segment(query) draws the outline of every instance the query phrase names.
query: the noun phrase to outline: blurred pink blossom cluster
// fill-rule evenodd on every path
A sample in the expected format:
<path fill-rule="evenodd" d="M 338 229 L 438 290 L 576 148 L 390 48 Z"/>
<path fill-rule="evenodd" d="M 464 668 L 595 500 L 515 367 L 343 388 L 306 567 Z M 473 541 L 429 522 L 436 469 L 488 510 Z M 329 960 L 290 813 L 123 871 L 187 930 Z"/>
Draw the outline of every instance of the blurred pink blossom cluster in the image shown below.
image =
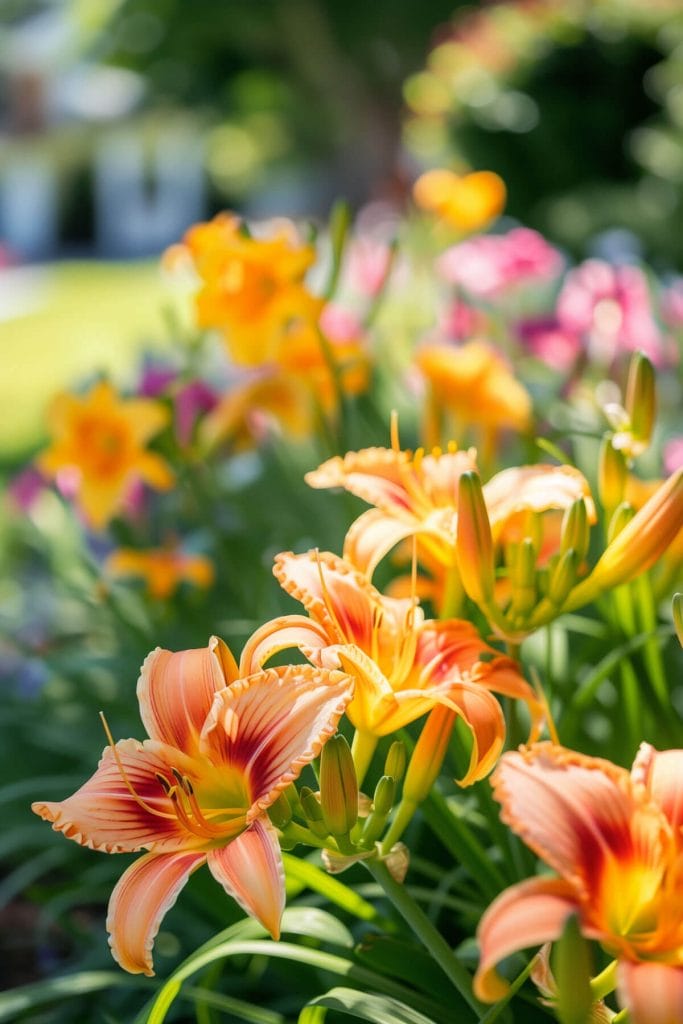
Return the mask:
<path fill-rule="evenodd" d="M 537 232 L 526 227 L 517 227 L 504 234 L 479 235 L 448 249 L 438 260 L 438 270 L 446 281 L 459 285 L 474 296 L 492 299 L 513 288 L 543 281 L 551 281 L 561 273 L 564 263 L 562 255 Z"/>

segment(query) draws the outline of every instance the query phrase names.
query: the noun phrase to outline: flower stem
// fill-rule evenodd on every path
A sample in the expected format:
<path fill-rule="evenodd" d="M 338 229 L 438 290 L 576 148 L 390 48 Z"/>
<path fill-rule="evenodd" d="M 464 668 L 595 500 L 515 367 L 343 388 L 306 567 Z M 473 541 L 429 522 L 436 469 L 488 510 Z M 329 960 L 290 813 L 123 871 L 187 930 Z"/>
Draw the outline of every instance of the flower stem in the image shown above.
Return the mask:
<path fill-rule="evenodd" d="M 595 1001 L 601 1000 L 615 989 L 616 985 L 616 978 L 617 960 L 613 960 L 603 971 L 590 980 L 590 985 L 592 994 Z"/>
<path fill-rule="evenodd" d="M 472 993 L 472 981 L 468 971 L 457 959 L 449 945 L 405 888 L 394 880 L 386 866 L 378 860 L 364 861 L 366 868 L 382 888 L 387 897 L 440 967 L 468 1006 L 478 1013 L 480 1009 L 480 1005 Z"/>

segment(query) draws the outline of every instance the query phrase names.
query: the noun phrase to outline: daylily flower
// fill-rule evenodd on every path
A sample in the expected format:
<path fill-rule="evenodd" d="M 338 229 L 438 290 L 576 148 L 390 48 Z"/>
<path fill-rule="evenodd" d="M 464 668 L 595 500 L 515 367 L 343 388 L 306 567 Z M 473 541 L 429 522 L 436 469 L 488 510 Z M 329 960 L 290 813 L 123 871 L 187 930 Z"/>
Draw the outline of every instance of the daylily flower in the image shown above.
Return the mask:
<path fill-rule="evenodd" d="M 103 381 L 96 384 L 83 398 L 69 394 L 61 394 L 54 401 L 49 417 L 53 438 L 52 444 L 36 459 L 40 471 L 58 480 L 67 473 L 76 499 L 88 522 L 95 528 L 102 528 L 122 507 L 132 486 L 140 480 L 159 490 L 168 490 L 174 482 L 173 473 L 162 457 L 145 449 L 147 442 L 167 424 L 169 417 L 166 409 L 154 400 L 138 398 L 120 398 L 110 383 Z"/>
<path fill-rule="evenodd" d="M 127 577 L 139 577 L 146 581 L 150 595 L 156 599 L 163 600 L 171 596 L 184 581 L 201 588 L 207 588 L 213 583 L 214 571 L 211 561 L 205 556 L 185 553 L 176 544 L 163 547 L 144 550 L 124 547 L 117 549 L 108 556 L 105 565 L 105 571 L 114 576 Z"/>
<path fill-rule="evenodd" d="M 461 286 L 472 295 L 494 300 L 512 289 L 537 282 L 550 281 L 559 275 L 563 264 L 562 255 L 537 232 L 528 228 L 520 227 L 499 235 L 484 235 L 471 238 L 449 249 L 439 258 L 437 266 L 445 281 Z"/>
<path fill-rule="evenodd" d="M 479 999 L 492 1002 L 502 998 L 509 986 L 496 974 L 496 964 L 515 951 L 559 938 L 569 917 L 575 914 L 584 937 L 598 941 L 617 962 L 617 992 L 620 1005 L 627 1008 L 633 1024 L 670 1024 L 679 1019 L 683 1002 L 683 928 L 681 911 L 683 875 L 683 802 L 680 797 L 683 768 L 683 750 L 658 751 L 643 742 L 630 773 L 606 760 L 585 756 L 545 742 L 504 755 L 493 777 L 494 794 L 502 806 L 501 817 L 559 877 L 539 877 L 519 883 L 503 892 L 486 912 L 479 927 L 481 958 L 474 989 Z"/>
<path fill-rule="evenodd" d="M 383 557 L 398 543 L 408 537 L 418 536 L 418 552 L 424 547 L 438 564 L 446 568 L 456 567 L 457 504 L 459 480 L 463 473 L 477 470 L 475 449 L 461 450 L 451 441 L 446 452 L 436 449 L 426 456 L 421 448 L 414 452 L 399 449 L 396 435 L 392 449 L 370 448 L 329 459 L 305 477 L 308 484 L 315 488 L 342 487 L 376 507 L 362 514 L 349 529 L 344 543 L 344 557 L 369 576 Z M 501 540 L 505 529 L 521 514 L 566 509 L 578 498 L 586 497 L 591 517 L 594 511 L 587 482 L 581 473 L 572 467 L 541 464 L 507 469 L 491 478 L 484 486 L 483 490 L 495 543 Z"/>
<path fill-rule="evenodd" d="M 191 873 L 206 862 L 215 879 L 277 939 L 284 905 L 284 871 L 276 832 L 266 811 L 331 737 L 353 691 L 349 676 L 308 666 L 290 666 L 268 669 L 241 679 L 232 655 L 224 643 L 212 637 L 207 648 L 174 653 L 158 648 L 144 662 L 138 685 L 141 716 L 150 738 L 141 743 L 128 738 L 106 748 L 94 776 L 63 802 L 36 802 L 31 807 L 57 830 L 84 846 L 110 853 L 148 851 L 125 871 L 111 895 L 107 924 L 113 956 L 129 972 L 152 974 L 151 948 L 162 919 Z"/>
<path fill-rule="evenodd" d="M 515 377 L 502 357 L 492 345 L 480 340 L 474 340 L 461 345 L 430 343 L 421 347 L 415 357 L 416 364 L 428 383 L 437 418 L 447 417 L 460 429 L 474 425 L 489 431 L 509 429 L 521 432 L 530 430 L 532 413 L 531 399 L 526 389 Z"/>
<path fill-rule="evenodd" d="M 447 224 L 461 232 L 473 232 L 485 227 L 500 214 L 504 208 L 507 194 L 505 184 L 500 176 L 490 171 L 478 171 L 463 175 L 458 175 L 447 169 L 435 169 L 423 173 L 414 184 L 413 193 L 416 204 L 424 210 L 433 213 Z"/>
<path fill-rule="evenodd" d="M 277 651 L 298 646 L 314 664 L 341 668 L 356 680 L 355 694 L 346 712 L 352 723 L 364 736 L 381 737 L 394 732 L 441 704 L 460 714 L 473 733 L 474 744 L 469 769 L 461 784 L 466 785 L 487 774 L 499 754 L 505 733 L 500 707 L 489 690 L 526 701 L 536 728 L 542 712 L 531 688 L 521 676 L 517 664 L 483 642 L 472 624 L 457 620 L 426 621 L 414 598 L 395 599 L 384 596 L 348 562 L 328 552 L 310 551 L 304 554 L 282 553 L 275 558 L 274 574 L 285 590 L 303 604 L 310 617 L 290 615 L 277 618 L 258 629 L 244 648 L 240 670 L 244 674 L 255 670 Z"/>
<path fill-rule="evenodd" d="M 315 259 L 315 248 L 301 243 L 292 224 L 280 220 L 272 237 L 258 239 L 242 232 L 240 219 L 230 214 L 220 214 L 210 222 L 196 224 L 186 234 L 181 248 L 189 256 L 202 283 L 196 298 L 196 314 L 199 327 L 221 330 L 233 360 L 241 366 L 256 366 L 271 358 L 281 332 L 290 320 L 298 318 L 316 321 L 323 302 L 314 297 L 303 284 L 304 276 Z"/>

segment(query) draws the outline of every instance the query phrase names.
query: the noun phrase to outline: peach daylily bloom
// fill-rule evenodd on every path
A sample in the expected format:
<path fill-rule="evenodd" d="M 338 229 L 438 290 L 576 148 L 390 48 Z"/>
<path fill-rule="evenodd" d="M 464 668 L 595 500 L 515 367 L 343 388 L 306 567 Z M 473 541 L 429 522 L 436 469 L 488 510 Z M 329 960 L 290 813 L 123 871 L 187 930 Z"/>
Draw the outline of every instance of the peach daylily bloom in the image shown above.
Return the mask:
<path fill-rule="evenodd" d="M 52 443 L 36 459 L 39 469 L 49 477 L 57 478 L 66 472 L 75 485 L 76 499 L 90 525 L 102 529 L 122 507 L 133 484 L 141 480 L 159 490 L 168 490 L 174 482 L 173 473 L 163 458 L 145 447 L 148 441 L 169 422 L 169 414 L 162 404 L 150 399 L 120 398 L 110 383 L 102 380 L 84 397 L 67 394 L 58 395 L 48 415 L 53 438 Z"/>
<path fill-rule="evenodd" d="M 492 171 L 477 171 L 462 176 L 446 169 L 435 169 L 423 173 L 416 181 L 413 187 L 413 194 L 416 204 L 425 211 L 433 213 L 451 226 L 462 232 L 473 232 L 483 228 L 500 215 L 505 206 L 506 190 L 504 181 Z"/>
<path fill-rule="evenodd" d="M 304 478 L 314 488 L 342 487 L 376 507 L 362 514 L 349 529 L 344 543 L 344 557 L 369 576 L 383 557 L 397 544 L 408 537 L 417 536 L 420 550 L 426 549 L 431 560 L 446 568 L 456 567 L 457 508 L 459 480 L 463 473 L 477 470 L 475 449 L 459 451 L 453 441 L 446 452 L 436 449 L 426 456 L 421 449 L 414 453 L 397 448 L 370 448 L 329 459 Z M 580 497 L 586 498 L 590 519 L 594 521 L 594 510 L 587 481 L 580 472 L 572 467 L 541 464 L 505 469 L 482 486 L 495 544 L 502 540 L 506 526 L 522 513 L 564 510 Z"/>
<path fill-rule="evenodd" d="M 524 432 L 530 429 L 532 421 L 532 405 L 530 396 L 526 389 L 516 378 L 500 354 L 492 345 L 480 340 L 473 340 L 461 345 L 443 343 L 423 345 L 416 354 L 415 363 L 427 381 L 436 408 L 459 424 L 476 425 L 492 431 L 507 429 Z"/>
<path fill-rule="evenodd" d="M 496 964 L 513 952 L 560 938 L 569 917 L 575 914 L 584 937 L 598 941 L 617 962 L 617 994 L 621 1006 L 627 1008 L 633 1024 L 674 1024 L 683 1008 L 683 803 L 681 796 L 683 750 L 658 751 L 643 742 L 630 773 L 608 761 L 544 743 L 504 755 L 492 779 L 502 818 L 559 877 L 542 876 L 522 882 L 504 891 L 485 913 L 478 930 L 482 958 L 475 979 L 475 994 L 489 1003 L 502 998 L 509 987 L 496 972 Z"/>
<path fill-rule="evenodd" d="M 53 828 L 87 847 L 111 853 L 147 852 L 126 869 L 111 895 L 107 924 L 113 956 L 127 972 L 152 974 L 152 945 L 162 919 L 191 873 L 205 863 L 225 891 L 277 938 L 284 904 L 284 874 L 277 834 L 266 811 L 333 734 L 353 691 L 349 676 L 308 666 L 270 668 L 241 679 L 234 660 L 224 642 L 212 637 L 207 648 L 174 653 L 158 648 L 144 662 L 137 688 L 141 716 L 150 738 L 141 743 L 128 738 L 106 748 L 94 776 L 63 802 L 35 802 L 32 810 L 53 823 Z"/>
<path fill-rule="evenodd" d="M 322 300 L 315 298 L 303 285 L 304 276 L 315 259 L 315 247 L 300 243 L 292 223 L 280 221 L 272 238 L 256 238 L 243 233 L 239 218 L 222 213 L 209 222 L 196 224 L 184 235 L 183 246 L 201 280 L 201 287 L 196 296 L 197 325 L 204 328 L 215 328 L 223 333 L 232 358 L 240 366 L 256 366 L 271 359 L 281 332 L 290 320 L 299 318 L 316 321 L 322 307 Z"/>
<path fill-rule="evenodd" d="M 484 643 L 472 625 L 460 620 L 426 621 L 414 598 L 395 599 L 384 596 L 349 563 L 328 552 L 309 551 L 305 554 L 281 553 L 275 559 L 274 574 L 284 589 L 303 604 L 309 616 L 291 615 L 278 618 L 258 629 L 244 648 L 240 671 L 253 672 L 277 651 L 298 646 L 314 664 L 341 668 L 356 680 L 355 694 L 346 712 L 358 732 L 375 737 L 387 736 L 441 704 L 460 714 L 472 732 L 474 740 L 471 762 L 462 784 L 466 785 L 486 775 L 499 755 L 504 737 L 504 724 L 499 704 L 492 696 L 490 690 L 527 702 L 536 730 L 542 711 L 531 688 L 522 677 L 516 663 Z"/>
<path fill-rule="evenodd" d="M 152 597 L 161 600 L 171 597 L 184 581 L 203 589 L 212 585 L 214 578 L 213 564 L 206 556 L 186 554 L 176 546 L 165 547 L 142 550 L 131 548 L 119 548 L 110 554 L 105 563 L 105 571 L 114 576 L 121 577 L 138 577 L 146 581 L 148 591 Z"/>

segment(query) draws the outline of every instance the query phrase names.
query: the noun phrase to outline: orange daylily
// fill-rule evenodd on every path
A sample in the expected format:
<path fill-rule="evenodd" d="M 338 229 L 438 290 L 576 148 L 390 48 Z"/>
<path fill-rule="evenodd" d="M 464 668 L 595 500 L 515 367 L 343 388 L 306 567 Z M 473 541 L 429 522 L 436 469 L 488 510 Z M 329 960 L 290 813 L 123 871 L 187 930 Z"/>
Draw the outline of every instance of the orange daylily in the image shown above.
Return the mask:
<path fill-rule="evenodd" d="M 255 238 L 244 233 L 239 219 L 235 215 L 221 214 L 209 222 L 196 224 L 185 235 L 183 246 L 203 284 L 196 297 L 197 320 L 200 327 L 217 329 L 223 333 L 233 360 L 241 366 L 256 366 L 271 359 L 282 331 L 292 319 L 316 320 L 322 307 L 322 300 L 315 298 L 303 284 L 304 276 L 315 259 L 315 247 L 301 243 L 292 224 L 283 220 L 278 223 L 275 234 L 268 238 Z"/>
<path fill-rule="evenodd" d="M 462 176 L 446 169 L 433 169 L 422 174 L 413 185 L 413 193 L 416 204 L 423 209 L 438 216 L 451 226 L 463 232 L 472 232 L 482 229 L 500 214 L 505 206 L 506 190 L 504 181 L 492 171 L 477 171 Z"/>
<path fill-rule="evenodd" d="M 529 879 L 504 891 L 483 916 L 479 929 L 481 960 L 475 980 L 475 994 L 484 1001 L 497 1001 L 509 987 L 496 973 L 496 964 L 514 951 L 560 938 L 569 917 L 576 914 L 582 934 L 599 942 L 617 961 L 617 991 L 620 1004 L 627 1009 L 634 1024 L 670 1024 L 679 1019 L 683 1000 L 683 929 L 681 906 L 683 887 L 683 802 L 681 798 L 683 750 L 658 751 L 643 742 L 630 773 L 606 760 L 585 756 L 546 742 L 504 755 L 493 777 L 494 794 L 502 806 L 502 819 L 560 876 Z"/>
<path fill-rule="evenodd" d="M 165 547 L 142 550 L 131 548 L 119 548 L 109 555 L 105 564 L 105 571 L 115 576 L 130 577 L 138 577 L 144 579 L 151 596 L 161 601 L 173 595 L 182 582 L 188 582 L 200 588 L 207 588 L 213 583 L 214 571 L 211 561 L 205 556 L 187 554 L 175 545 L 170 545 Z"/>
<path fill-rule="evenodd" d="M 113 956 L 129 972 L 152 975 L 152 944 L 162 919 L 191 873 L 206 862 L 215 879 L 277 939 L 284 905 L 284 873 L 277 833 L 266 811 L 333 734 L 352 693 L 353 682 L 344 674 L 307 666 L 278 667 L 241 678 L 234 659 L 224 642 L 212 637 L 207 648 L 174 653 L 158 648 L 146 658 L 138 684 L 139 711 L 150 738 L 141 743 L 128 738 L 106 748 L 94 776 L 63 802 L 35 802 L 31 808 L 69 838 L 91 848 L 111 853 L 148 851 L 125 871 L 111 895 L 107 924 Z"/>
<path fill-rule="evenodd" d="M 476 471 L 476 452 L 472 449 L 459 451 L 452 441 L 446 452 L 436 449 L 426 456 L 421 448 L 414 453 L 399 449 L 396 442 L 391 449 L 370 448 L 329 459 L 305 477 L 308 484 L 316 488 L 342 487 L 376 507 L 362 514 L 349 529 L 344 543 L 344 557 L 370 576 L 381 559 L 398 543 L 408 537 L 417 536 L 420 549 L 426 549 L 434 562 L 446 568 L 456 566 L 457 509 L 459 480 L 463 473 Z M 482 487 L 495 543 L 502 541 L 505 529 L 522 513 L 564 510 L 580 497 L 586 498 L 590 517 L 595 518 L 588 484 L 582 474 L 571 466 L 539 465 L 508 468 L 492 478 Z"/>
<path fill-rule="evenodd" d="M 432 402 L 438 419 L 445 415 L 460 427 L 467 425 L 479 426 L 490 432 L 508 429 L 523 432 L 530 430 L 532 419 L 532 405 L 530 396 L 526 389 L 516 378 L 500 354 L 492 345 L 480 340 L 473 340 L 461 345 L 443 343 L 423 345 L 416 354 L 415 363 L 428 382 Z M 438 443 L 440 437 L 432 437 L 433 443 Z"/>
<path fill-rule="evenodd" d="M 277 618 L 257 630 L 244 648 L 240 669 L 244 674 L 255 670 L 277 651 L 298 646 L 314 664 L 341 668 L 356 680 L 355 694 L 346 712 L 359 733 L 376 738 L 391 734 L 441 704 L 460 714 L 471 730 L 474 741 L 470 766 L 461 784 L 466 785 L 486 775 L 499 755 L 505 734 L 500 706 L 489 690 L 526 701 L 536 730 L 542 711 L 531 688 L 522 677 L 516 663 L 488 646 L 470 623 L 457 620 L 426 621 L 414 598 L 396 599 L 384 596 L 348 562 L 328 552 L 310 551 L 305 554 L 281 553 L 275 558 L 274 574 L 284 589 L 303 604 L 310 617 L 290 615 Z"/>
<path fill-rule="evenodd" d="M 90 525 L 101 529 L 120 510 L 132 485 L 140 479 L 156 489 L 165 490 L 171 487 L 174 481 L 173 473 L 162 457 L 146 449 L 147 442 L 169 422 L 169 412 L 159 403 L 149 399 L 119 397 L 110 383 L 101 380 L 83 397 L 62 393 L 55 400 L 49 414 L 49 421 L 53 436 L 52 444 L 36 459 L 39 469 L 50 477 L 57 477 L 66 470 L 75 476 L 77 487 L 77 501 Z"/>
<path fill-rule="evenodd" d="M 315 433 L 321 414 L 331 418 L 337 411 L 338 397 L 331 361 L 338 376 L 339 389 L 346 395 L 354 395 L 364 390 L 368 382 L 368 360 L 360 338 L 338 341 L 327 338 L 327 357 L 324 350 L 319 328 L 312 322 L 297 319 L 283 329 L 279 341 L 273 350 L 272 360 L 227 393 L 216 408 L 205 417 L 201 429 L 201 437 L 209 446 L 226 439 L 241 444 L 258 431 L 259 417 L 271 417 L 288 434 L 294 437 L 308 437 Z"/>

